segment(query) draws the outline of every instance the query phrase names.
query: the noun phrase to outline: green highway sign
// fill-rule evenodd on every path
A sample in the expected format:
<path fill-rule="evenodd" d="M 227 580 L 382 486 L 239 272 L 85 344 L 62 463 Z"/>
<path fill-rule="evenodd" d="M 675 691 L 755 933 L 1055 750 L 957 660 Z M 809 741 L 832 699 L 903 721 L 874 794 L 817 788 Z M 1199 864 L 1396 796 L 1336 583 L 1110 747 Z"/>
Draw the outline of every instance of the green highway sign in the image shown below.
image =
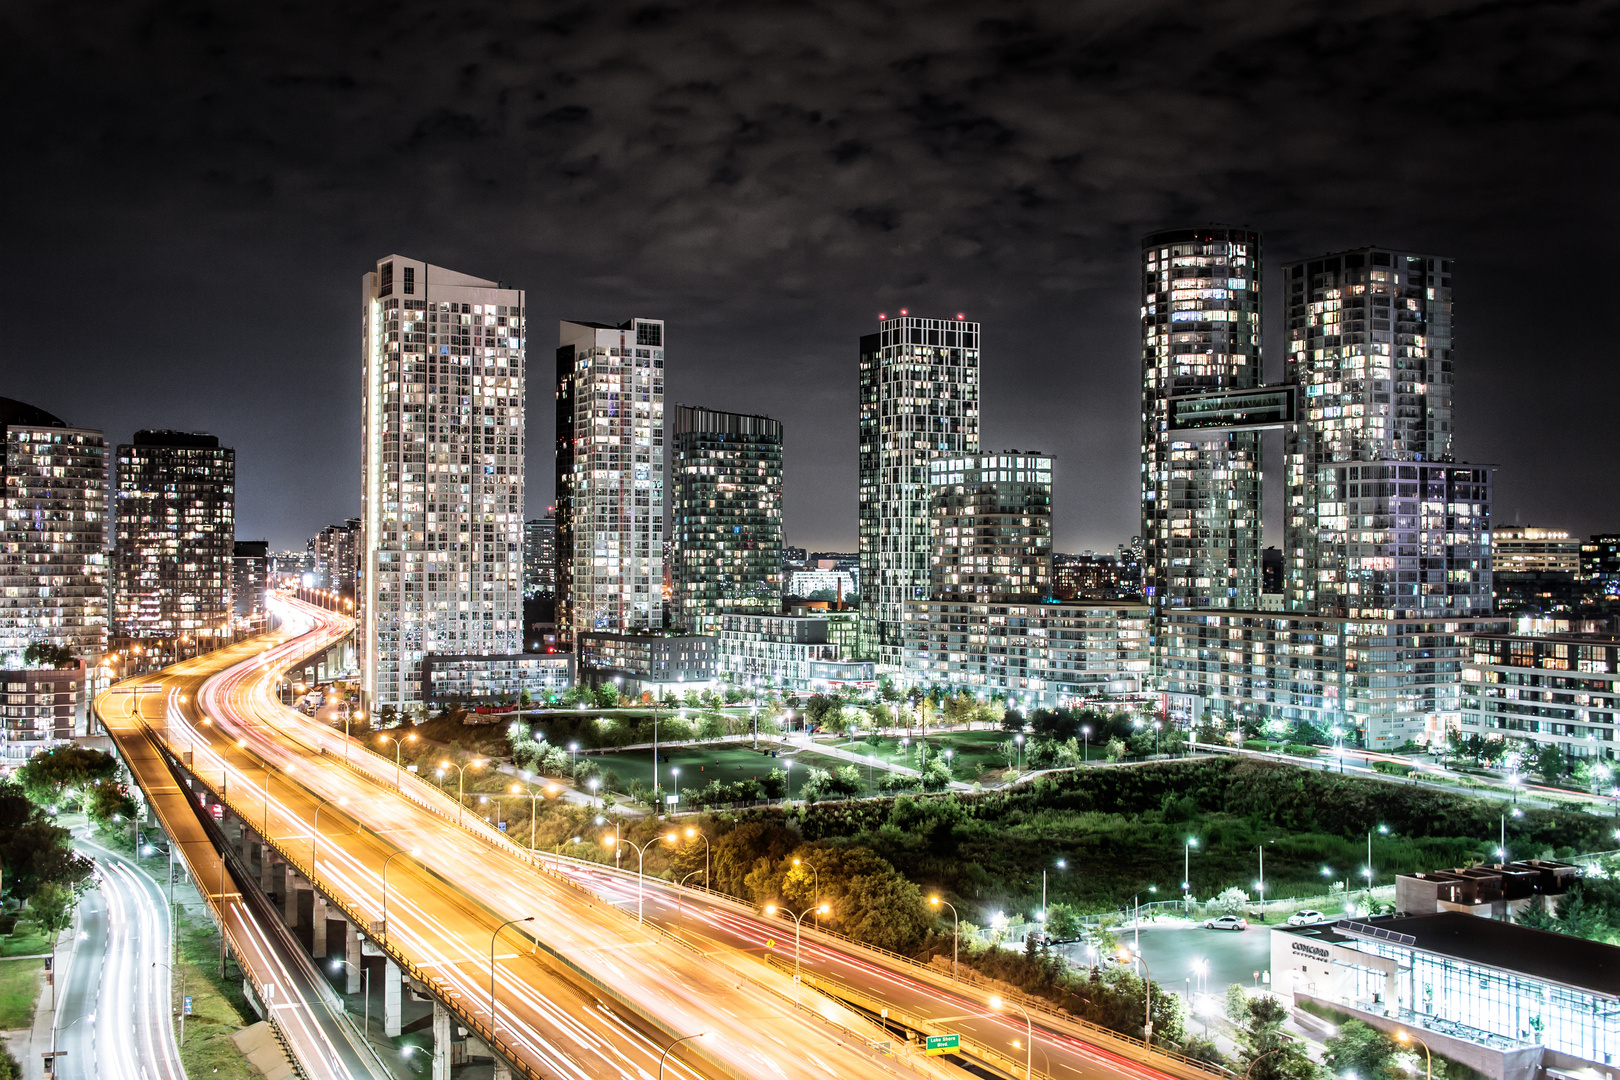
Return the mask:
<path fill-rule="evenodd" d="M 956 1034 L 932 1036 L 926 1037 L 925 1054 L 930 1055 L 956 1054 L 960 1053 L 960 1036 Z"/>

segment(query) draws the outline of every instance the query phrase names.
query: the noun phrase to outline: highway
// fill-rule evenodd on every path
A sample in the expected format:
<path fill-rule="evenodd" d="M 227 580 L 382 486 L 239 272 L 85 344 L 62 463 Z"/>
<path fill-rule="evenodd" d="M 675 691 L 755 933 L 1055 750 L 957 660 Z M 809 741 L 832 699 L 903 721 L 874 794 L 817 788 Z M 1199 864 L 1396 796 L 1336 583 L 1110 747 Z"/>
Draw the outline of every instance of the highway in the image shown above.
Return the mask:
<path fill-rule="evenodd" d="M 986 1006 L 989 991 L 950 987 L 947 976 L 919 977 L 905 961 L 886 960 L 874 952 L 842 945 L 835 938 L 818 936 L 807 926 L 800 945 L 800 962 L 805 973 L 856 989 L 894 1011 L 933 1021 L 1023 1064 L 1026 1018 L 1015 1009 L 992 1010 Z M 678 901 L 672 883 L 650 877 L 645 880 L 642 902 L 646 917 L 687 936 L 705 948 L 740 952 L 760 959 L 771 953 L 784 965 L 793 963 L 793 927 L 790 921 L 765 917 L 738 901 L 684 888 Z M 1123 1078 L 1163 1077 L 1163 1073 L 1110 1050 L 1043 1025 L 1042 1015 L 1033 1014 L 1035 1070 L 1056 1077 Z M 573 859 L 561 861 L 572 878 L 606 900 L 634 910 L 638 901 L 635 874 Z"/>
<path fill-rule="evenodd" d="M 791 977 L 759 966 L 703 955 L 651 924 L 643 925 L 534 863 L 528 855 L 473 818 L 457 828 L 456 801 L 406 773 L 396 782 L 395 765 L 279 703 L 275 691 L 281 669 L 346 635 L 350 620 L 300 602 L 277 599 L 283 631 L 200 659 L 208 674 L 200 688 L 165 673 L 161 701 L 145 703 L 154 733 L 179 753 L 190 753 L 196 775 L 225 794 L 226 804 L 265 834 L 281 856 L 318 882 L 352 920 L 380 927 L 383 947 L 452 1006 L 475 1033 L 491 1038 L 522 1071 L 535 1076 L 645 1078 L 656 1075 L 661 1049 L 676 1035 L 698 1035 L 670 1054 L 666 1077 L 775 1077 L 781 1080 L 951 1075 L 951 1071 L 921 1056 L 886 1057 L 865 1045 L 886 1035 L 854 1011 L 819 998 L 812 1007 L 795 1008 Z"/>
<path fill-rule="evenodd" d="M 357 1036 L 342 1017 L 341 1006 L 292 934 L 276 923 L 267 906 L 248 902 L 236 877 L 219 859 L 220 838 L 204 825 L 193 797 L 175 779 L 146 726 L 147 714 L 159 713 L 169 699 L 189 698 L 218 665 L 257 657 L 266 645 L 260 638 L 153 673 L 126 680 L 96 699 L 97 712 L 115 741 L 171 843 L 171 850 L 217 913 L 223 905 L 225 930 L 239 963 L 260 995 L 268 992 L 274 999 L 277 1025 L 311 1080 L 380 1080 L 388 1075 L 369 1053 L 357 1046 Z M 148 972 L 160 990 L 165 1026 L 169 1023 L 168 971 L 160 968 Z M 159 949 L 153 959 L 166 960 Z"/>

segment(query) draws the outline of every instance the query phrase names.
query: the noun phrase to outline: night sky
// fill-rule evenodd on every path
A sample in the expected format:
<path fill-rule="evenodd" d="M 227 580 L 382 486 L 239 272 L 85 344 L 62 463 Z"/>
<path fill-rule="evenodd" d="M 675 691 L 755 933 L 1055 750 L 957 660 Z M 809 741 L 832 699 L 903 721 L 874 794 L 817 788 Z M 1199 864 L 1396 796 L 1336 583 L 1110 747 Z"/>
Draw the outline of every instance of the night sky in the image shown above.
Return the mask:
<path fill-rule="evenodd" d="M 1496 522 L 1617 529 L 1616 166 L 1620 151 L 1620 8 L 1612 3 L 996 3 L 568 4 L 162 3 L 13 0 L 0 8 L 0 238 L 0 390 L 124 442 L 141 426 L 210 430 L 238 450 L 238 535 L 287 547 L 359 510 L 360 275 L 394 251 L 526 289 L 529 297 L 529 513 L 543 512 L 553 492 L 553 358 L 557 319 L 668 319 L 666 410 L 678 402 L 776 416 L 787 426 L 786 531 L 790 544 L 853 549 L 856 517 L 857 339 L 886 311 L 984 322 L 982 445 L 1056 454 L 1056 548 L 1109 549 L 1138 530 L 1137 244 L 1149 228 L 1217 221 L 1262 229 L 1266 244 L 1268 373 L 1281 375 L 1277 265 L 1289 259 L 1372 242 L 1455 258 L 1457 456 L 1499 465 Z"/>

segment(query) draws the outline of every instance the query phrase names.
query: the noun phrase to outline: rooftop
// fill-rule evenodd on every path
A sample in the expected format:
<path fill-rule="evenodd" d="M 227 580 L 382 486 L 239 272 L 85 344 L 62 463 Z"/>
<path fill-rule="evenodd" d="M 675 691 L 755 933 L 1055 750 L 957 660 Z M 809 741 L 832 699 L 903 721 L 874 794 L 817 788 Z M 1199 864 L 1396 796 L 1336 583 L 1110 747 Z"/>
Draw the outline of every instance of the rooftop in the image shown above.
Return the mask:
<path fill-rule="evenodd" d="M 1450 911 L 1427 915 L 1380 917 L 1358 922 L 1343 920 L 1333 924 L 1283 930 L 1335 944 L 1380 939 L 1392 944 L 1558 984 L 1613 999 L 1620 999 L 1620 947 L 1473 915 Z"/>

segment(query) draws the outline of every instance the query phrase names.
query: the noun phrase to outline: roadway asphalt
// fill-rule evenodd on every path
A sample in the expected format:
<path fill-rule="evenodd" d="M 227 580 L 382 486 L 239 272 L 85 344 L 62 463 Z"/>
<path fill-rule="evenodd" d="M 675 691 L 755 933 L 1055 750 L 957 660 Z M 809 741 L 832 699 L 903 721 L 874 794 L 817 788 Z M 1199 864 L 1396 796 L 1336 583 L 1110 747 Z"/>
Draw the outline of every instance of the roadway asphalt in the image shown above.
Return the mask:
<path fill-rule="evenodd" d="M 1023 1058 L 1027 1025 L 1020 1013 L 988 1011 L 978 997 L 946 990 L 887 965 L 881 966 L 857 950 L 836 948 L 822 940 L 806 938 L 801 941 L 799 961 L 805 970 L 861 989 L 900 1011 L 934 1021 L 1016 1060 Z M 759 960 L 772 953 L 791 964 L 795 950 L 792 920 L 745 913 L 735 905 L 684 889 L 678 903 L 672 885 L 648 878 L 641 902 L 647 919 L 692 936 L 700 946 L 738 952 Z M 1065 1034 L 1043 1029 L 1036 1015 L 1033 1040 L 1035 1069 L 1054 1077 L 1125 1078 L 1163 1077 L 1162 1073 Z M 615 875 L 591 864 L 565 863 L 571 876 L 607 900 L 633 911 L 637 904 L 637 886 L 632 876 Z"/>
<path fill-rule="evenodd" d="M 177 749 L 194 751 L 197 775 L 228 788 L 228 802 L 248 821 L 262 823 L 285 856 L 315 877 L 365 923 L 383 919 L 383 864 L 388 857 L 387 938 L 436 988 L 481 1026 L 490 1023 L 491 934 L 506 919 L 533 917 L 520 935 L 507 930 L 495 957 L 497 1032 L 520 1063 L 546 1076 L 640 1079 L 654 1073 L 667 1032 L 706 1033 L 696 1055 L 685 1045 L 670 1056 L 666 1076 L 686 1078 L 733 1075 L 822 1080 L 828 1071 L 848 1079 L 950 1074 L 931 1059 L 909 1062 L 910 1071 L 862 1045 L 883 1034 L 852 1011 L 826 1003 L 811 1013 L 794 1010 L 790 978 L 758 969 L 745 976 L 588 898 L 560 879 L 535 868 L 515 846 L 507 848 L 497 833 L 483 841 L 455 824 L 456 802 L 407 774 L 405 793 L 394 793 L 395 764 L 355 746 L 345 767 L 343 737 L 280 705 L 273 694 L 281 666 L 347 632 L 348 620 L 306 605 L 278 601 L 285 616 L 313 625 L 301 638 L 234 666 L 217 659 L 214 675 L 189 703 L 173 687 L 165 710 L 166 736 Z M 573 969 L 566 981 L 536 955 L 539 943 Z M 532 933 L 538 945 L 524 949 L 523 937 Z M 319 855 L 313 852 L 319 808 Z"/>

